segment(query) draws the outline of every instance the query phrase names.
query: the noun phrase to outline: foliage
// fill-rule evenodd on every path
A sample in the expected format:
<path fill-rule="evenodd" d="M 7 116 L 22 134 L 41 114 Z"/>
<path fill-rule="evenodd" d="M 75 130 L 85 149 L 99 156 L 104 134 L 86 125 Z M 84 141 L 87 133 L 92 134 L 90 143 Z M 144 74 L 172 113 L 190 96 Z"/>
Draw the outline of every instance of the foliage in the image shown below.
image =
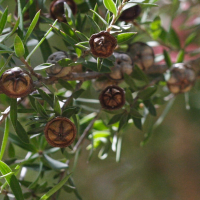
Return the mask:
<path fill-rule="evenodd" d="M 27 70 L 33 79 L 33 88 L 28 96 L 15 99 L 10 98 L 0 91 L 1 106 L 2 110 L 0 120 L 2 134 L 4 133 L 0 152 L 1 190 L 7 200 L 13 194 L 17 200 L 30 199 L 59 199 L 60 191 L 73 192 L 77 199 L 82 199 L 72 177 L 79 157 L 80 150 L 87 151 L 90 161 L 94 152 L 98 151 L 98 158 L 105 159 L 112 150 L 116 155 L 116 162 L 120 162 L 121 154 L 121 147 L 127 130 L 135 125 L 144 135 L 144 140 L 140 142 L 143 147 L 149 140 L 153 132 L 162 122 L 169 111 L 177 95 L 172 93 L 167 87 L 171 67 L 175 63 L 184 63 L 189 62 L 198 74 L 198 67 L 192 57 L 194 53 L 198 55 L 200 51 L 188 51 L 189 45 L 194 45 L 194 41 L 198 34 L 199 25 L 180 27 L 188 30 L 187 36 L 183 41 L 174 25 L 176 17 L 181 13 L 180 1 L 170 1 L 171 8 L 169 14 L 164 2 L 155 0 L 91 0 L 87 1 L 81 0 L 75 0 L 78 12 L 74 15 L 68 3 L 63 4 L 67 22 L 54 21 L 49 14 L 50 1 L 33 1 L 17 0 L 15 14 L 11 14 L 10 8 L 1 0 L 0 37 L 0 52 L 1 56 L 0 71 L 1 75 L 7 70 L 17 66 Z M 112 80 L 109 76 L 118 60 L 113 55 L 106 58 L 98 58 L 91 54 L 89 42 L 91 36 L 101 31 L 106 31 L 116 38 L 117 44 L 115 51 L 129 54 L 133 62 L 132 73 L 128 74 L 123 72 L 121 80 Z M 58 116 L 67 117 L 76 125 L 77 135 L 73 144 L 66 148 L 52 147 L 47 143 L 44 134 L 44 130 L 47 123 Z M 122 108 L 115 110 L 102 109 L 99 103 L 99 96 L 100 92 L 95 90 L 95 84 L 101 83 L 118 85 L 125 90 L 125 103 Z M 148 68 L 142 68 L 131 56 L 131 45 L 136 42 L 143 42 L 154 48 L 155 58 L 153 65 Z M 68 57 L 57 61 L 62 70 L 73 70 L 61 77 L 46 74 L 46 72 L 57 64 L 47 62 L 49 56 L 56 51 L 63 51 L 67 52 Z M 140 5 L 142 9 L 140 16 L 128 22 L 118 20 L 122 12 L 136 5 Z M 38 175 L 33 182 L 26 181 L 26 173 L 22 173 L 24 168 L 37 171 Z M 56 173 L 52 179 L 53 186 L 44 181 L 45 172 L 52 170 Z M 23 160 L 15 151 L 18 147 L 27 154 Z M 162 20 L 163 15 L 168 15 L 170 23 L 166 28 Z M 191 10 L 184 10 L 185 21 L 190 21 Z M 54 154 L 60 151 L 62 155 L 62 159 L 56 159 Z M 7 148 L 9 158 L 2 161 L 4 153 Z M 156 110 L 164 106 L 163 112 L 158 116 Z M 86 139 L 89 143 L 86 149 L 81 147 Z M 147 126 L 150 117 L 151 124 Z M 72 163 L 74 168 L 68 167 Z M 37 53 L 40 48 L 41 55 Z M 81 66 L 81 71 L 76 69 Z M 160 12 L 164 12 L 161 18 Z M 176 53 L 175 59 L 172 53 Z M 146 58 L 144 54 L 144 63 Z"/>

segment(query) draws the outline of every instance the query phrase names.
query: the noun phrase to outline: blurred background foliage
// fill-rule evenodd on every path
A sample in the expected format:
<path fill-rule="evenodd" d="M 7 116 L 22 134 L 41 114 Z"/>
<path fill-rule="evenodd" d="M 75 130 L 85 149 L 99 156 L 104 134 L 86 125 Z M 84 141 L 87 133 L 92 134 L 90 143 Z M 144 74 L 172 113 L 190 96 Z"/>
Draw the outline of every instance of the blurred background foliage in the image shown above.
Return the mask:
<path fill-rule="evenodd" d="M 143 132 L 132 126 L 128 126 L 121 135 L 123 139 L 121 151 L 121 157 L 120 162 L 116 162 L 116 154 L 110 149 L 107 159 L 101 160 L 98 156 L 100 148 L 96 149 L 89 161 L 89 153 L 86 149 L 90 143 L 85 141 L 82 149 L 77 153 L 78 161 L 76 167 L 74 164 L 76 158 L 64 152 L 68 158 L 72 157 L 69 166 L 69 171 L 75 170 L 73 173 L 73 178 L 77 189 L 82 199 L 89 200 L 131 200 L 135 199 L 140 200 L 199 200 L 200 198 L 200 134 L 200 117 L 199 113 L 200 107 L 200 85 L 198 79 L 195 85 L 188 95 L 182 94 L 178 95 L 174 101 L 166 117 L 161 124 L 151 132 L 151 136 L 149 142 L 142 147 L 139 145 L 144 138 L 145 131 L 159 118 L 166 106 L 166 103 L 157 108 L 157 117 L 149 116 Z M 139 32 L 132 41 L 141 41 L 150 43 L 154 40 L 160 41 L 162 45 L 153 44 L 156 55 L 156 59 L 163 64 L 163 51 L 166 47 L 162 43 L 167 42 L 158 36 L 160 33 L 156 32 L 160 22 L 164 30 L 169 30 L 170 22 L 178 34 L 181 44 L 184 44 L 185 39 L 192 33 L 196 33 L 194 40 L 187 48 L 187 51 L 192 51 L 191 55 L 186 55 L 184 59 L 189 60 L 197 57 L 199 52 L 200 38 L 199 32 L 200 22 L 199 10 L 200 8 L 200 1 L 196 0 L 186 0 L 182 1 L 174 0 L 161 0 L 149 2 L 158 4 L 158 7 L 146 8 L 143 5 L 143 14 L 138 18 L 138 23 L 145 21 L 148 33 L 135 27 L 133 30 Z M 58 171 L 55 171 L 46 166 L 44 177 L 39 183 L 46 181 L 49 187 L 54 186 L 55 182 L 52 178 L 58 176 Z M 65 46 L 60 38 L 55 34 L 48 38 L 49 43 L 53 52 L 57 48 L 65 50 Z M 66 199 L 73 200 L 77 199 L 73 192 L 73 188 L 66 187 L 60 194 L 59 199 Z M 35 165 L 35 170 L 29 168 L 27 163 L 27 172 L 25 180 L 32 182 L 38 175 L 39 168 Z M 31 58 L 32 65 L 37 66 L 45 61 L 41 55 L 41 51 L 39 49 Z M 7 5 L 9 13 L 15 13 L 15 5 L 14 0 L 10 1 L 4 1 L 0 4 L 4 9 Z M 1 94 L 0 96 L 1 102 L 0 107 L 1 111 L 10 105 L 9 98 Z M 178 53 L 177 49 L 177 41 L 169 42 L 175 49 L 170 52 L 171 60 L 175 62 Z M 24 159 L 26 152 L 17 146 L 15 146 L 15 153 L 18 159 Z M 62 161 L 63 157 L 62 152 L 58 151 L 50 156 L 55 159 Z M 97 95 L 92 87 L 87 88 L 87 96 L 93 98 Z M 74 0 L 79 5 L 79 9 L 88 8 L 80 6 L 87 1 L 81 0 Z M 40 29 L 45 31 L 49 28 L 49 24 L 41 24 Z M 37 41 L 31 40 L 29 47 L 30 50 L 36 45 Z M 19 113 L 22 122 L 26 120 L 26 115 Z M 13 43 L 14 37 L 7 41 L 8 45 Z M 3 159 L 8 161 L 8 150 Z M 100 8 L 105 12 L 101 1 L 99 1 Z M 46 7 L 49 7 L 50 1 L 46 0 Z M 4 200 L 4 195 L 0 194 L 0 199 Z M 16 58 L 16 64 L 21 64 Z M 96 4 L 90 1 L 92 5 Z M 187 108 L 189 103 L 190 109 Z"/>

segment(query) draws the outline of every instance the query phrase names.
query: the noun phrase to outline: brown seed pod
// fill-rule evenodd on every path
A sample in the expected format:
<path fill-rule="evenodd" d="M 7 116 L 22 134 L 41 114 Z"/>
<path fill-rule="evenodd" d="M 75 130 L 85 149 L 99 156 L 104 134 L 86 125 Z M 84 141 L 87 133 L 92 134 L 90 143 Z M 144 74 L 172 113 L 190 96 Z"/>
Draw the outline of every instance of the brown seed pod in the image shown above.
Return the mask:
<path fill-rule="evenodd" d="M 2 75 L 0 78 L 0 88 L 4 94 L 5 93 L 8 96 L 12 98 L 15 98 L 27 96 L 32 90 L 33 86 L 33 82 L 31 77 L 27 71 L 23 70 L 19 67 L 14 67 L 14 68 L 6 70 Z"/>
<path fill-rule="evenodd" d="M 135 43 L 134 43 L 129 46 L 128 53 L 132 59 L 134 63 L 144 71 L 148 70 L 154 63 L 154 58 L 155 58 L 153 49 L 149 46 L 146 44 L 142 42 L 137 42 Z"/>
<path fill-rule="evenodd" d="M 132 61 L 130 57 L 126 54 L 122 53 L 115 53 L 117 52 L 113 53 L 113 55 L 114 55 L 116 59 L 115 62 L 114 67 L 111 68 L 111 73 L 108 74 L 109 78 L 113 79 L 114 80 L 122 80 L 125 72 L 126 74 L 130 75 L 132 73 L 133 69 Z"/>
<path fill-rule="evenodd" d="M 47 62 L 47 63 L 51 63 L 54 64 L 54 65 L 46 69 L 46 73 L 47 72 L 49 76 L 59 77 L 63 77 L 72 72 L 72 67 L 63 67 L 59 65 L 58 61 L 59 61 L 65 58 L 69 58 L 69 57 L 66 52 L 62 51 L 57 51 L 59 52 L 55 52 L 48 57 Z"/>
<path fill-rule="evenodd" d="M 54 147 L 59 147 L 63 148 L 68 146 L 72 144 L 75 139 L 77 130 L 76 129 L 75 125 L 67 118 L 63 117 L 57 117 L 53 119 L 46 124 L 44 132 L 45 136 L 46 139 L 49 144 Z"/>
<path fill-rule="evenodd" d="M 135 5 L 135 6 L 129 8 L 123 11 L 119 18 L 120 21 L 124 21 L 127 22 L 131 21 L 135 19 L 140 15 L 141 11 L 142 11 L 140 6 L 139 5 Z"/>
<path fill-rule="evenodd" d="M 186 64 L 182 63 L 177 63 L 173 65 L 170 72 L 171 76 L 167 82 L 167 85 L 170 91 L 175 94 L 182 93 L 189 91 L 193 86 L 195 82 L 196 78 L 196 76 L 195 72 L 191 67 Z"/>
<path fill-rule="evenodd" d="M 90 38 L 89 42 L 91 50 L 91 52 L 94 56 L 102 58 L 106 58 L 112 55 L 114 50 L 117 45 L 117 39 L 108 32 L 106 31 L 102 31 L 96 34 L 93 34 Z"/>
<path fill-rule="evenodd" d="M 101 93 L 99 97 L 100 103 L 102 107 L 103 108 L 109 110 L 115 110 L 121 108 L 125 103 L 125 97 L 124 90 L 118 86 L 114 85 L 113 85 L 105 88 Z"/>
<path fill-rule="evenodd" d="M 67 22 L 64 10 L 64 2 L 66 2 L 68 4 L 72 11 L 73 15 L 75 15 L 77 11 L 77 7 L 75 2 L 72 0 L 54 0 L 50 5 L 50 15 L 55 21 L 57 18 L 59 22 Z"/>

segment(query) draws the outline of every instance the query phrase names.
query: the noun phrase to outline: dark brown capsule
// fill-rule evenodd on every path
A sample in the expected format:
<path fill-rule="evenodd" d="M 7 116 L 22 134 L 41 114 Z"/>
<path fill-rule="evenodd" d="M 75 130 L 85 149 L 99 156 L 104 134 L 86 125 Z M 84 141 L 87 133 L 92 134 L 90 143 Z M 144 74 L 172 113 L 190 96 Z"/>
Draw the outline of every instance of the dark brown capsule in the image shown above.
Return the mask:
<path fill-rule="evenodd" d="M 68 4 L 72 11 L 73 15 L 75 15 L 77 11 L 77 7 L 75 2 L 72 0 L 54 0 L 50 5 L 50 15 L 54 20 L 58 19 L 59 22 L 67 22 L 64 9 L 64 2 L 66 2 Z"/>
<path fill-rule="evenodd" d="M 12 98 L 17 98 L 27 96 L 32 90 L 33 86 L 33 82 L 31 77 L 27 71 L 23 70 L 19 67 L 14 67 L 14 68 L 6 70 L 2 75 L 0 78 L 0 87 L 3 93 Z"/>
<path fill-rule="evenodd" d="M 135 5 L 135 6 L 129 8 L 123 11 L 119 18 L 119 20 L 127 22 L 132 21 L 138 17 L 141 13 L 141 11 L 142 11 L 140 6 L 139 5 Z"/>
<path fill-rule="evenodd" d="M 103 108 L 109 110 L 115 110 L 121 108 L 125 103 L 125 97 L 124 90 L 118 86 L 114 85 L 113 85 L 105 88 L 101 93 L 99 97 L 100 103 L 102 107 Z"/>
<path fill-rule="evenodd" d="M 170 72 L 171 75 L 168 81 L 167 80 L 167 85 L 170 91 L 175 94 L 182 93 L 189 91 L 193 86 L 195 82 L 196 78 L 196 76 L 195 72 L 191 67 L 186 64 L 182 63 L 177 63 L 173 65 Z"/>
<path fill-rule="evenodd" d="M 155 58 L 153 49 L 145 43 L 141 42 L 136 42 L 130 45 L 127 53 L 129 54 L 134 63 L 144 71 L 147 71 L 152 65 L 153 67 L 154 62 L 154 58 Z"/>
<path fill-rule="evenodd" d="M 105 58 L 109 57 L 113 54 L 114 50 L 117 45 L 117 39 L 108 32 L 106 31 L 102 31 L 96 34 L 93 34 L 90 38 L 89 42 L 91 50 L 91 53 L 96 57 Z"/>
<path fill-rule="evenodd" d="M 59 147 L 63 148 L 68 146 L 72 144 L 75 139 L 77 130 L 76 129 L 75 125 L 67 118 L 63 117 L 57 117 L 53 119 L 46 124 L 44 132 L 45 136 L 46 139 L 49 144 L 54 147 Z"/>

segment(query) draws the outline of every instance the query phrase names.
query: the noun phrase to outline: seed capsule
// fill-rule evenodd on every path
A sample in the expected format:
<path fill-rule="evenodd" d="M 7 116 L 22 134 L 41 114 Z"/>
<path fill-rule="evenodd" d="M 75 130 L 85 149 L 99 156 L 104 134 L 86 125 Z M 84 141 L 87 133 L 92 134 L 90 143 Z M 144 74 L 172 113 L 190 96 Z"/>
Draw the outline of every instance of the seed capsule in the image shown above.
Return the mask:
<path fill-rule="evenodd" d="M 113 86 L 109 86 L 102 91 L 99 97 L 100 103 L 102 107 L 103 108 L 109 110 L 115 110 L 121 108 L 125 103 L 125 97 L 124 90 L 118 86 L 114 85 Z"/>
<path fill-rule="evenodd" d="M 14 67 L 14 68 L 6 70 L 2 75 L 0 78 L 0 87 L 3 93 L 12 98 L 15 98 L 27 96 L 31 91 L 33 87 L 33 82 L 31 77 L 27 71 L 23 70 L 19 67 Z"/>
<path fill-rule="evenodd" d="M 102 58 L 106 58 L 112 55 L 114 50 L 117 45 L 117 39 L 108 32 L 106 31 L 102 31 L 96 34 L 93 34 L 90 38 L 89 42 L 91 50 L 91 52 L 94 56 Z"/>
<path fill-rule="evenodd" d="M 59 147 L 63 148 L 68 146 L 72 144 L 75 139 L 77 130 L 76 129 L 75 125 L 67 118 L 63 117 L 57 117 L 53 119 L 46 124 L 44 132 L 45 136 L 46 139 L 49 144 L 54 147 Z"/>
<path fill-rule="evenodd" d="M 77 11 L 77 7 L 75 2 L 72 0 L 54 0 L 50 5 L 50 14 L 51 16 L 54 20 L 58 19 L 59 22 L 67 22 L 64 9 L 64 2 L 66 2 L 68 4 L 72 11 L 73 15 L 75 15 Z"/>
<path fill-rule="evenodd" d="M 137 42 L 132 44 L 131 44 L 128 50 L 128 53 L 134 62 L 139 67 L 144 71 L 148 70 L 154 63 L 154 53 L 152 48 L 146 44 L 142 42 Z"/>
<path fill-rule="evenodd" d="M 113 53 L 113 55 L 114 55 L 116 59 L 115 62 L 114 67 L 111 68 L 111 73 L 108 75 L 111 79 L 116 80 L 122 80 L 125 72 L 126 74 L 130 75 L 132 73 L 133 69 L 132 61 L 130 57 L 126 54 L 122 53 L 115 53 L 117 52 Z"/>
<path fill-rule="evenodd" d="M 135 6 L 129 8 L 123 11 L 119 18 L 119 20 L 127 22 L 131 21 L 135 19 L 140 15 L 141 11 L 142 11 L 140 6 L 139 5 L 135 5 Z"/>
<path fill-rule="evenodd" d="M 48 57 L 47 62 L 48 63 L 50 63 L 55 64 L 53 66 L 46 69 L 46 73 L 47 72 L 49 76 L 60 77 L 66 76 L 67 74 L 71 73 L 72 69 L 72 67 L 63 67 L 59 65 L 58 61 L 59 61 L 65 58 L 69 58 L 68 57 L 67 53 L 62 51 L 57 51 L 59 52 L 55 52 Z"/>
<path fill-rule="evenodd" d="M 196 75 L 194 70 L 187 65 L 183 63 L 177 63 L 173 65 L 171 69 L 171 76 L 169 80 L 167 81 L 167 85 L 170 91 L 175 94 L 182 93 L 189 91 L 193 86 L 196 79 Z"/>

